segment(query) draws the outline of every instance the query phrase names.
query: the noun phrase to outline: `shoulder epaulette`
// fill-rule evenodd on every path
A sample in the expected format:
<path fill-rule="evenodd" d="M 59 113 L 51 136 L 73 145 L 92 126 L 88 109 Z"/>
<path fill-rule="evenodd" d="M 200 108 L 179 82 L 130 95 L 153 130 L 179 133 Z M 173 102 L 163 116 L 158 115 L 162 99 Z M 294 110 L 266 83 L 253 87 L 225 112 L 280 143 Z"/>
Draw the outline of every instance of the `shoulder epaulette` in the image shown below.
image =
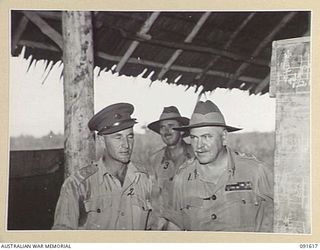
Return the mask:
<path fill-rule="evenodd" d="M 98 164 L 94 163 L 91 164 L 87 166 L 82 168 L 75 172 L 74 177 L 77 181 L 79 183 L 81 183 L 89 177 L 91 176 L 98 171 Z"/>
<path fill-rule="evenodd" d="M 155 151 L 151 153 L 151 157 L 157 154 L 165 149 L 166 147 L 165 146 L 161 148 L 156 150 L 157 151 Z"/>
<path fill-rule="evenodd" d="M 145 167 L 145 164 L 140 163 L 136 163 L 136 161 L 134 164 L 132 163 L 135 168 L 136 168 L 136 172 L 138 173 L 142 173 L 147 175 L 148 177 L 149 175 L 146 165 Z"/>
<path fill-rule="evenodd" d="M 179 165 L 179 172 L 183 169 L 187 168 L 188 167 L 193 164 L 193 163 L 195 159 L 194 157 L 192 158 L 190 158 L 185 161 L 180 167 Z"/>
<path fill-rule="evenodd" d="M 242 158 L 256 160 L 258 159 L 252 154 L 248 154 L 240 152 L 235 152 L 236 154 Z"/>

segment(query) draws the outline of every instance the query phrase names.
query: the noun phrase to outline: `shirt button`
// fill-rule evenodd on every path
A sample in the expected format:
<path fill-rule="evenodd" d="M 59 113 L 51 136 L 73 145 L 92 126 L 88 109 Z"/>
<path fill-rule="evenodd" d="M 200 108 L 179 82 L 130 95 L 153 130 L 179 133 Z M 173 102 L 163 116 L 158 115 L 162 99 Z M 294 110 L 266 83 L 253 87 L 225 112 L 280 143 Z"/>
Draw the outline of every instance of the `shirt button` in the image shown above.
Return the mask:
<path fill-rule="evenodd" d="M 212 195 L 211 198 L 212 200 L 216 200 L 217 199 L 216 195 Z"/>
<path fill-rule="evenodd" d="M 211 216 L 211 219 L 214 220 L 217 218 L 216 214 L 213 213 Z"/>
<path fill-rule="evenodd" d="M 99 207 L 97 210 L 97 213 L 101 213 L 101 209 Z"/>
<path fill-rule="evenodd" d="M 121 212 L 120 215 L 123 216 L 125 215 L 124 212 Z"/>
<path fill-rule="evenodd" d="M 242 203 L 245 204 L 246 204 L 246 200 L 242 199 Z"/>

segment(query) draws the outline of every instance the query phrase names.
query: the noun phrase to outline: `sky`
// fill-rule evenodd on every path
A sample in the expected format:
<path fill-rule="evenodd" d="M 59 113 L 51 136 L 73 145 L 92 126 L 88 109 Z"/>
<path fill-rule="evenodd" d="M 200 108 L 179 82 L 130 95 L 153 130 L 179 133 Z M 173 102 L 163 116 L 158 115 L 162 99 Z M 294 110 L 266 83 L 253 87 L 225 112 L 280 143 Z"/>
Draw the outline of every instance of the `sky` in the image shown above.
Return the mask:
<path fill-rule="evenodd" d="M 63 133 L 64 122 L 63 83 L 61 76 L 62 68 L 61 64 L 55 64 L 49 74 L 45 69 L 44 60 L 34 63 L 28 68 L 31 58 L 25 59 L 21 56 L 10 58 L 10 100 L 9 107 L 10 111 L 9 128 L 11 136 L 28 135 L 39 137 L 46 135 L 51 131 L 55 133 Z M 94 75 L 95 113 L 108 105 L 118 102 L 128 102 L 133 104 L 135 108 L 133 115 L 139 123 L 135 126 L 135 132 L 144 133 L 142 126 L 159 119 L 161 112 L 165 106 L 176 105 L 183 116 L 190 117 L 198 99 L 198 95 L 193 87 L 186 91 L 186 87 L 166 84 L 158 81 L 151 84 L 151 80 L 140 77 L 127 77 L 102 71 L 98 77 L 98 68 L 95 68 Z M 243 128 L 242 132 L 251 132 L 255 131 L 264 132 L 274 131 L 275 125 L 275 98 L 270 98 L 268 94 L 262 95 L 251 95 L 247 92 L 236 89 L 232 90 L 218 89 L 211 93 L 207 93 L 201 97 L 201 101 L 210 100 L 217 104 L 224 115 L 227 124 L 229 125 Z"/>

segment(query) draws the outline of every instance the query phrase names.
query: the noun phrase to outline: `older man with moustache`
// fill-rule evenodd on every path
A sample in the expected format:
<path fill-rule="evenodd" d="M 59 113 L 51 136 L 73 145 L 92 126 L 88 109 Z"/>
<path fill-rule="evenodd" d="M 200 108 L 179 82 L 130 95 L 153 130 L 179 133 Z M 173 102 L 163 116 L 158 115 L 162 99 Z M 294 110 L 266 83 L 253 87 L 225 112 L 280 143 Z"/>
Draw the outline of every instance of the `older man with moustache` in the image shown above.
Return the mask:
<path fill-rule="evenodd" d="M 92 117 L 88 124 L 90 131 L 97 131 L 98 136 L 101 136 L 105 144 L 105 149 L 103 157 L 99 161 L 84 167 L 66 179 L 61 189 L 60 196 L 56 208 L 53 229 L 68 230 L 82 229 L 89 230 L 143 230 L 150 229 L 150 214 L 152 211 L 150 200 L 151 194 L 151 183 L 147 174 L 140 170 L 134 165 L 130 161 L 134 140 L 133 126 L 136 122 L 135 119 L 131 118 L 134 108 L 131 104 L 125 103 L 116 103 L 105 108 Z"/>
<path fill-rule="evenodd" d="M 268 168 L 254 157 L 249 157 L 235 152 L 227 146 L 227 133 L 239 130 L 240 129 L 226 125 L 223 115 L 217 106 L 210 101 L 203 102 L 199 101 L 196 106 L 191 118 L 189 125 L 175 128 L 176 130 L 190 132 L 191 145 L 195 153 L 195 159 L 188 160 L 180 169 L 174 180 L 174 191 L 173 198 L 175 213 L 168 213 L 167 218 L 182 230 L 223 231 L 235 231 L 272 232 L 273 228 L 273 182 L 271 174 Z"/>

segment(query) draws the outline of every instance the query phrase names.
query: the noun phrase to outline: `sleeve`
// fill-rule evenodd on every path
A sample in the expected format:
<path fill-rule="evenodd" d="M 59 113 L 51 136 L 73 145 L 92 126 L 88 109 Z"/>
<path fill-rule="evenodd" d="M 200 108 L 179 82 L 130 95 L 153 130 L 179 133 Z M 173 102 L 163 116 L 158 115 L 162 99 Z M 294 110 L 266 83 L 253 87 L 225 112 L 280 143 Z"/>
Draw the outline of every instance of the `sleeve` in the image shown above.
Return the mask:
<path fill-rule="evenodd" d="M 79 213 L 79 194 L 78 187 L 75 181 L 70 177 L 64 182 L 64 183 L 61 189 L 59 198 L 56 207 L 55 211 L 54 224 L 51 230 L 73 230 L 78 229 Z"/>
<path fill-rule="evenodd" d="M 168 226 L 169 230 L 182 230 L 185 228 L 184 223 L 183 216 L 181 208 L 182 207 L 181 203 L 182 193 L 181 191 L 183 187 L 182 188 L 183 181 L 182 183 L 182 178 L 179 174 L 177 175 L 176 175 L 173 181 L 173 206 L 171 207 L 164 207 L 162 212 L 162 216 L 169 221 L 169 225 Z"/>
<path fill-rule="evenodd" d="M 261 200 L 261 205 L 258 212 L 258 216 L 256 218 L 256 230 L 262 232 L 273 232 L 274 209 L 273 190 L 274 183 L 273 178 L 273 174 L 270 167 L 264 165 L 259 166 L 259 172 L 257 186 L 257 192 Z"/>

